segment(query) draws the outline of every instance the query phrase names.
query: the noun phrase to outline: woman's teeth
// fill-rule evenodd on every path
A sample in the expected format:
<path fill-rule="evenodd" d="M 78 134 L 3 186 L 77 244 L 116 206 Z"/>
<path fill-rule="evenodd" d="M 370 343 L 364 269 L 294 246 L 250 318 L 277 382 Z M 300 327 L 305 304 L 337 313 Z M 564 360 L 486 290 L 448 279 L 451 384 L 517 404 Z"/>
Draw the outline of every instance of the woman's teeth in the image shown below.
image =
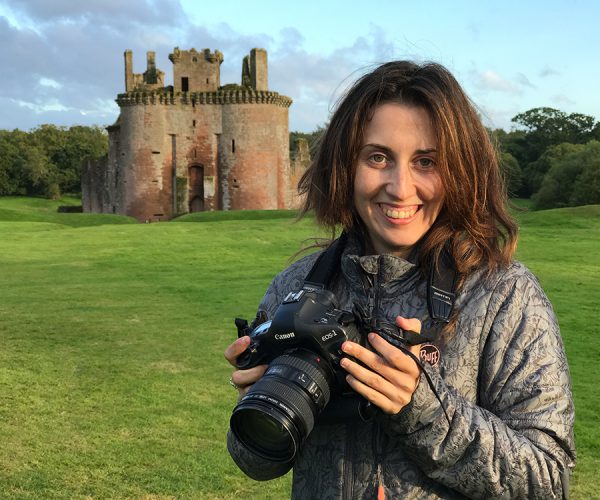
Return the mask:
<path fill-rule="evenodd" d="M 404 219 L 412 217 L 416 212 L 418 208 L 412 208 L 408 210 L 401 210 L 384 208 L 383 210 L 385 215 L 390 218 L 395 219 Z"/>

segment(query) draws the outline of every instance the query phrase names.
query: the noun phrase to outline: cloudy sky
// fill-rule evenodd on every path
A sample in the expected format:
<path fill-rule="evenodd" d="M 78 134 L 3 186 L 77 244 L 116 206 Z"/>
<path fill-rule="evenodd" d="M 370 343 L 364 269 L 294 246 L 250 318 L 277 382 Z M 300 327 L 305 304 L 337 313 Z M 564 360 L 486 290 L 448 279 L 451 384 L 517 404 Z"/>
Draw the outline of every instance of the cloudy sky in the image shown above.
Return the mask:
<path fill-rule="evenodd" d="M 358 75 L 377 64 L 394 58 L 441 62 L 453 72 L 480 109 L 489 126 L 509 129 L 513 115 L 541 105 L 600 117 L 600 2 L 593 0 L 501 0 L 447 0 L 343 0 L 266 1 L 202 0 L 0 0 L 0 128 L 28 130 L 43 123 L 98 125 L 107 126 L 117 118 L 116 94 L 124 91 L 123 51 L 132 48 L 136 74 L 145 71 L 145 51 L 155 51 L 157 66 L 166 73 L 167 84 L 172 83 L 172 66 L 167 57 L 174 47 L 219 50 L 226 57 L 221 67 L 221 83 L 240 83 L 242 57 L 253 47 L 266 48 L 269 55 L 269 87 L 295 100 L 290 110 L 290 130 L 309 131 L 326 122 L 337 97 Z"/>

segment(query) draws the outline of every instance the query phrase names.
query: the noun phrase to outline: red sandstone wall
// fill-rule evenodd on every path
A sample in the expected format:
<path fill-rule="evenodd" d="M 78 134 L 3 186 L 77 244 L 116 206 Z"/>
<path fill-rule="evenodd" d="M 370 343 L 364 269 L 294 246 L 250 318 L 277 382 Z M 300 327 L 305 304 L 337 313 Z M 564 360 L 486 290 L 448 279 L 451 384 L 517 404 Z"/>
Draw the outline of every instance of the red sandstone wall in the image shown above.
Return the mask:
<path fill-rule="evenodd" d="M 250 104 L 222 104 L 222 133 L 219 143 L 219 160 L 221 183 L 222 208 L 226 210 L 253 209 L 273 209 L 286 207 L 287 179 L 287 170 L 289 166 L 288 133 L 288 107 L 272 104 L 254 103 Z"/>

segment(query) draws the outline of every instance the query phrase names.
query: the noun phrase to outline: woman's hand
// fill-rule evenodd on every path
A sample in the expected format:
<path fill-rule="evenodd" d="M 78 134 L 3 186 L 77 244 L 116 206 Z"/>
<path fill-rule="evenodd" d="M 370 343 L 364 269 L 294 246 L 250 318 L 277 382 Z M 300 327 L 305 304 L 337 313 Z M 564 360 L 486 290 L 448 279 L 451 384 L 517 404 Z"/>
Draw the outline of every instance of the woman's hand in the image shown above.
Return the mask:
<path fill-rule="evenodd" d="M 341 365 L 348 373 L 347 380 L 352 389 L 383 410 L 386 414 L 396 414 L 411 401 L 412 395 L 418 386 L 421 370 L 413 359 L 375 333 L 370 333 L 368 337 L 369 342 L 376 352 L 371 351 L 353 342 L 345 342 L 342 346 L 343 351 L 365 365 L 363 366 L 349 358 L 342 358 Z M 398 316 L 395 323 L 404 330 L 421 331 L 421 322 L 415 318 L 408 319 Z M 410 351 L 418 358 L 420 345 L 410 346 Z"/>
<path fill-rule="evenodd" d="M 241 398 L 247 393 L 252 384 L 262 377 L 267 368 L 267 365 L 259 365 L 246 370 L 237 370 L 233 372 L 230 381 L 231 384 L 238 389 L 239 395 Z M 250 337 L 246 335 L 238 339 L 227 347 L 224 353 L 224 356 L 231 365 L 236 367 L 235 363 L 238 356 L 247 349 L 250 343 Z"/>

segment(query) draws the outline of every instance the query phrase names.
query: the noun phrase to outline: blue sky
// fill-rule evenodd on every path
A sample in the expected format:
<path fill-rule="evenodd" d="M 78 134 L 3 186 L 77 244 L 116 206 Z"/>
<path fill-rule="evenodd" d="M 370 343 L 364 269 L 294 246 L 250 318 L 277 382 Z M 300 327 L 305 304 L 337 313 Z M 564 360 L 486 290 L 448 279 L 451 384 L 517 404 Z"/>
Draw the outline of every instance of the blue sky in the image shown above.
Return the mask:
<path fill-rule="evenodd" d="M 337 97 L 357 76 L 377 64 L 392 59 L 432 60 L 446 65 L 463 85 L 490 126 L 510 129 L 512 116 L 534 107 L 547 106 L 591 115 L 600 120 L 600 50 L 600 1 L 446 1 L 313 1 L 295 2 L 214 0 L 210 2 L 195 0 L 0 0 L 0 64 L 3 69 L 0 81 L 0 128 L 27 130 L 43 123 L 110 125 L 119 114 L 114 99 L 123 89 L 123 50 L 133 49 L 135 72 L 144 72 L 146 50 L 156 51 L 157 66 L 166 73 L 167 84 L 172 81 L 172 68 L 168 55 L 174 47 L 219 50 L 224 54 L 221 83 L 239 83 L 242 57 L 254 47 L 266 48 L 269 55 L 269 87 L 295 100 L 290 110 L 290 129 L 308 131 L 326 122 Z"/>

